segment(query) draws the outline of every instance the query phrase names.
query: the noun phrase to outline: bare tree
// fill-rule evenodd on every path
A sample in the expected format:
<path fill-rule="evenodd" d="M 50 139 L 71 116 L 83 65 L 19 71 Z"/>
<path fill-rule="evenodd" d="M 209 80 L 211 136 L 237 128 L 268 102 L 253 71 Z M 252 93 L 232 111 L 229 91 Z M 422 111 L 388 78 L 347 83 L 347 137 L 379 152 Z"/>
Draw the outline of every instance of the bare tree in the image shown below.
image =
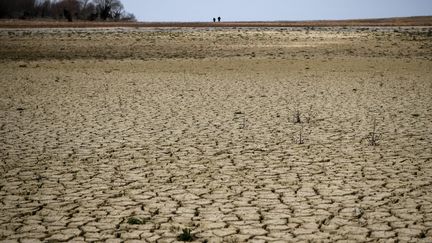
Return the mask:
<path fill-rule="evenodd" d="M 22 0 L 17 2 L 21 3 L 20 4 L 20 9 L 24 10 L 23 11 L 23 13 L 22 17 L 24 18 L 28 18 L 35 17 L 36 13 L 35 8 L 36 4 L 36 0 Z"/>
<path fill-rule="evenodd" d="M 117 20 L 121 19 L 121 18 L 124 14 L 124 8 L 123 4 L 119 1 L 114 1 L 112 2 L 111 11 L 111 16 L 112 18 Z"/>
<path fill-rule="evenodd" d="M 120 0 L 0 0 L 0 18 L 30 18 L 39 17 L 46 18 L 44 17 L 59 18 L 67 18 L 70 22 L 72 18 L 83 19 L 95 20 L 99 17 L 103 20 L 111 19 L 122 20 L 129 20 L 127 21 L 135 20 L 135 15 L 125 12 L 124 7 Z"/>
<path fill-rule="evenodd" d="M 84 5 L 82 5 L 81 16 L 82 19 L 87 19 L 93 21 L 97 19 L 98 17 L 97 9 L 95 4 L 91 1 Z"/>
<path fill-rule="evenodd" d="M 7 15 L 9 14 L 11 10 L 11 2 L 7 0 L 0 0 L 0 18 L 11 17 Z"/>
<path fill-rule="evenodd" d="M 94 0 L 95 3 L 97 7 L 97 9 L 100 15 L 100 18 L 104 20 L 108 19 L 111 11 L 111 4 L 112 0 Z"/>
<path fill-rule="evenodd" d="M 122 17 L 121 15 L 121 20 L 126 21 L 136 21 L 136 18 L 134 14 L 126 12 L 123 12 Z"/>
<path fill-rule="evenodd" d="M 80 8 L 80 2 L 77 0 L 62 0 L 63 4 L 64 12 L 65 12 L 64 17 L 70 21 L 72 21 L 72 17 L 74 17 L 78 18 L 81 9 Z M 67 13 L 69 14 L 66 14 Z"/>
<path fill-rule="evenodd" d="M 123 4 L 118 0 L 94 0 L 95 3 L 97 7 L 101 19 L 106 20 L 110 18 L 111 19 L 120 19 L 121 16 L 124 10 Z"/>
<path fill-rule="evenodd" d="M 37 14 L 38 17 L 42 17 L 43 18 L 48 17 L 52 17 L 52 14 L 51 9 L 52 5 L 50 0 L 40 0 L 36 1 L 36 6 L 35 6 Z"/>
<path fill-rule="evenodd" d="M 80 4 L 82 9 L 86 9 L 86 8 L 88 5 L 90 1 L 91 0 L 80 0 Z"/>
<path fill-rule="evenodd" d="M 80 6 L 80 13 L 79 18 L 84 19 L 85 19 L 92 13 L 88 11 L 88 7 L 90 2 L 90 0 L 79 0 Z"/>
<path fill-rule="evenodd" d="M 3 18 L 25 18 L 34 17 L 36 13 L 35 8 L 36 0 L 16 0 L 12 1 L 8 0 L 0 0 L 0 17 Z"/>

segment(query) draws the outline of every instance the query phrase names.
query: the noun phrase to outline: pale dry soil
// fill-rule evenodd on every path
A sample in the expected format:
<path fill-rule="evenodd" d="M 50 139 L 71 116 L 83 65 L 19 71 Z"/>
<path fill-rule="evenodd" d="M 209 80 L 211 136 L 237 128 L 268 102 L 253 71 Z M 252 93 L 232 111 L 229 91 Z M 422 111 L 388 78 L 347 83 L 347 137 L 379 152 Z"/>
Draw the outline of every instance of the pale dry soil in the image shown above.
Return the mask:
<path fill-rule="evenodd" d="M 0 242 L 85 242 L 96 241 L 119 242 L 175 242 L 183 229 L 190 228 L 196 242 L 317 242 L 355 241 L 412 242 L 432 242 L 432 44 L 429 29 L 349 29 L 338 28 L 313 30 L 297 29 L 199 29 L 149 30 L 145 29 L 73 30 L 0 30 Z M 376 121 L 377 146 L 370 146 L 370 134 Z M 131 219 L 138 219 L 140 224 L 132 224 Z M 296 123 L 296 112 L 301 120 Z"/>

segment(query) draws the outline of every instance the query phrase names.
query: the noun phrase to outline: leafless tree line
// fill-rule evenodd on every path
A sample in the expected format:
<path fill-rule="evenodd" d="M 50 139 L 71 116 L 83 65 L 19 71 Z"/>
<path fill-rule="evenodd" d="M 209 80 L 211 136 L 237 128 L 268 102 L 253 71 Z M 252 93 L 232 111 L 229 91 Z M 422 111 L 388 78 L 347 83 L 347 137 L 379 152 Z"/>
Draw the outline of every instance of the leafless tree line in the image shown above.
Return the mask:
<path fill-rule="evenodd" d="M 123 20 L 134 21 L 135 19 L 134 15 L 125 11 L 123 5 L 120 0 L 0 0 L 0 18 L 19 18 L 23 19 L 42 18 L 64 19 L 68 19 L 69 21 L 73 21 L 73 19 L 88 20 L 92 21 L 97 20 Z"/>

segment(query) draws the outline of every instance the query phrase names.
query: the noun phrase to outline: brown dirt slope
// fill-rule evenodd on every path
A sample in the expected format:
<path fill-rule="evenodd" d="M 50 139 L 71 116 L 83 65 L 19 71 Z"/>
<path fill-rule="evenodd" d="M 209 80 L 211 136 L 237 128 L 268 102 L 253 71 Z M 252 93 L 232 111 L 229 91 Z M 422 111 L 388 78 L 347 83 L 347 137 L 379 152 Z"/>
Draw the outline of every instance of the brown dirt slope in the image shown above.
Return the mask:
<path fill-rule="evenodd" d="M 365 19 L 343 20 L 330 20 L 308 21 L 284 21 L 262 22 L 253 21 L 251 22 L 225 22 L 221 23 L 201 22 L 91 22 L 83 21 L 73 22 L 42 20 L 4 20 L 0 21 L 0 28 L 79 28 L 88 27 L 92 28 L 97 27 L 318 27 L 341 26 L 432 26 L 432 16 L 418 16 L 416 17 L 382 18 L 380 19 Z"/>

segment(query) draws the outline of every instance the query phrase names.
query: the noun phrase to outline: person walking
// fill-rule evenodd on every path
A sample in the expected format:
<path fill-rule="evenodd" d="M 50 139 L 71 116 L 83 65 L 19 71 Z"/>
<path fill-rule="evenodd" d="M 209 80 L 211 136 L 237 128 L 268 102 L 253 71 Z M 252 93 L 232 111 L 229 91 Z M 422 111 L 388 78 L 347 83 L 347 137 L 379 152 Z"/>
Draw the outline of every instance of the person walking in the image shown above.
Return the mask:
<path fill-rule="evenodd" d="M 213 18 L 213 22 L 215 23 L 216 22 L 216 18 Z"/>
<path fill-rule="evenodd" d="M 221 22 L 221 17 L 219 15 L 218 20 L 218 22 Z"/>

